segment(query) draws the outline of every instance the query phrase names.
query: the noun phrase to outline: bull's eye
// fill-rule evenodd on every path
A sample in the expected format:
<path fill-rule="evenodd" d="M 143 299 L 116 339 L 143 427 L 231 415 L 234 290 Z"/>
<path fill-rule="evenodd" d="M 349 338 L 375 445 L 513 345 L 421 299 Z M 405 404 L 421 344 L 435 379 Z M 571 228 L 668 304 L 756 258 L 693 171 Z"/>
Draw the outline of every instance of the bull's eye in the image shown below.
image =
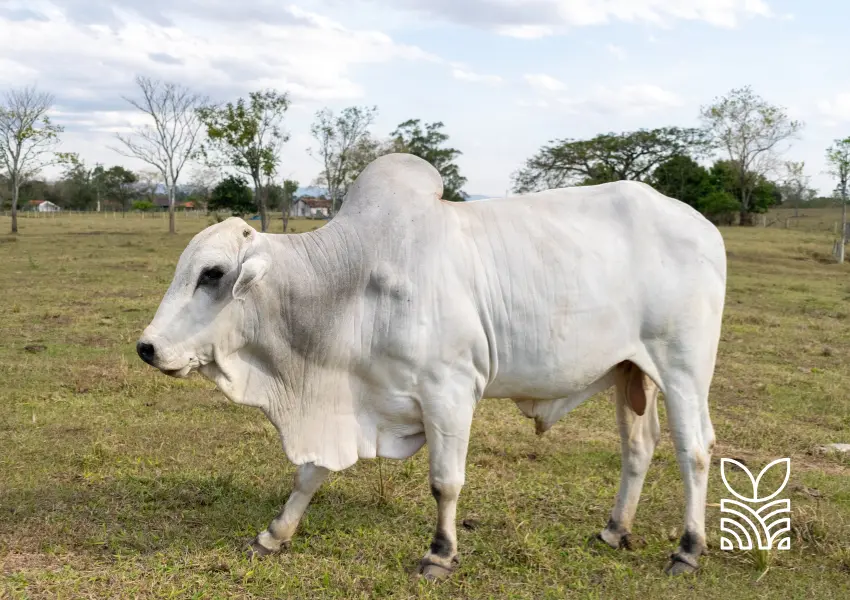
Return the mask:
<path fill-rule="evenodd" d="M 198 286 L 205 285 L 214 285 L 224 276 L 224 270 L 219 267 L 211 267 L 205 269 L 202 271 L 198 281 Z"/>

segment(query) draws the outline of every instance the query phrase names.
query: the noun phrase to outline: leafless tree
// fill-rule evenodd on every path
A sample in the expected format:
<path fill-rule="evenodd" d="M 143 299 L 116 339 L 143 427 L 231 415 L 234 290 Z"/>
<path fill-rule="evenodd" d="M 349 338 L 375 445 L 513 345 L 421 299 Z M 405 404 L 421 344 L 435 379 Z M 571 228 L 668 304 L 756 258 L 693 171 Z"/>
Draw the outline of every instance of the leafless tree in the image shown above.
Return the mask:
<path fill-rule="evenodd" d="M 336 213 L 337 207 L 342 198 L 354 164 L 355 151 L 367 135 L 377 112 L 377 107 L 363 107 L 353 106 L 343 110 L 339 116 L 335 116 L 331 110 L 326 108 L 318 112 L 310 131 L 317 142 L 317 148 L 310 150 L 311 155 L 319 159 L 323 166 L 320 178 L 327 187 L 331 202 L 331 217 Z"/>
<path fill-rule="evenodd" d="M 54 102 L 54 98 L 51 94 L 37 91 L 36 87 L 27 87 L 20 89 L 12 89 L 6 93 L 0 106 L 0 165 L 4 170 L 12 189 L 12 214 L 11 233 L 18 233 L 17 215 L 20 187 L 45 167 L 56 159 L 53 151 L 63 128 L 51 122 L 48 113 Z"/>
<path fill-rule="evenodd" d="M 136 76 L 136 82 L 141 93 L 141 99 L 123 98 L 129 103 L 149 117 L 152 123 L 137 127 L 131 135 L 116 134 L 123 147 L 113 149 L 122 155 L 139 159 L 152 166 L 159 172 L 169 197 L 169 232 L 175 233 L 174 211 L 176 191 L 179 178 L 188 161 L 194 157 L 199 144 L 201 125 L 196 113 L 197 109 L 206 103 L 206 98 L 174 83 L 162 82 L 143 76 Z"/>
<path fill-rule="evenodd" d="M 750 86 L 738 89 L 733 89 L 727 96 L 715 99 L 714 103 L 701 108 L 700 115 L 706 128 L 711 134 L 716 145 L 728 154 L 729 159 L 736 167 L 741 193 L 741 225 L 752 224 L 751 199 L 753 188 L 759 175 L 765 176 L 775 169 L 779 152 L 783 144 L 796 136 L 803 127 L 802 123 L 789 118 L 784 108 L 772 105 L 754 93 Z"/>

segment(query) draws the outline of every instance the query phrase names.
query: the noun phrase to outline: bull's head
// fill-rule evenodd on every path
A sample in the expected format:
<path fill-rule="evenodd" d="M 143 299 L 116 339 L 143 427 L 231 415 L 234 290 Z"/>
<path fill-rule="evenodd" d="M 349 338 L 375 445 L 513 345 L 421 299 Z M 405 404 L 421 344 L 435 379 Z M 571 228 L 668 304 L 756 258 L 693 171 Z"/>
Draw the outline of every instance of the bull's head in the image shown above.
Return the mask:
<path fill-rule="evenodd" d="M 172 281 L 151 323 L 147 326 L 137 344 L 137 351 L 142 360 L 170 376 L 184 377 L 196 369 L 215 381 L 221 378 L 220 361 L 241 349 L 249 342 L 250 327 L 245 327 L 247 312 L 251 309 L 244 300 L 250 291 L 263 277 L 268 269 L 270 260 L 265 247 L 268 241 L 240 218 L 231 218 L 205 229 L 195 236 L 181 255 Z"/>

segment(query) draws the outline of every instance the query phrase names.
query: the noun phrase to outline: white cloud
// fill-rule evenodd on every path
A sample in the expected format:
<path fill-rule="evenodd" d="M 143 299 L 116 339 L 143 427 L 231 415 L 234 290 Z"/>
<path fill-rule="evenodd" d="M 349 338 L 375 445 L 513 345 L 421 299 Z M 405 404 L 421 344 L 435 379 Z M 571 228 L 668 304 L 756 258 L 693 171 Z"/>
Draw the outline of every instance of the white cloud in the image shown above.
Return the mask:
<path fill-rule="evenodd" d="M 627 56 L 625 49 L 615 44 L 608 44 L 606 48 L 609 53 L 619 60 L 625 60 Z"/>
<path fill-rule="evenodd" d="M 831 99 L 819 101 L 818 108 L 821 114 L 828 119 L 833 122 L 839 123 L 843 122 L 850 121 L 850 92 L 843 92 L 835 94 Z"/>
<path fill-rule="evenodd" d="M 454 67 L 452 70 L 452 76 L 457 80 L 494 85 L 502 83 L 502 78 L 496 75 L 480 74 L 471 71 L 461 67 Z"/>
<path fill-rule="evenodd" d="M 547 92 L 554 92 L 566 90 L 566 85 L 557 79 L 547 74 L 538 73 L 536 74 L 526 74 L 524 77 L 525 81 L 534 88 L 540 91 Z"/>
<path fill-rule="evenodd" d="M 679 96 L 656 85 L 645 84 L 634 84 L 613 88 L 606 86 L 597 86 L 590 94 L 579 97 L 566 97 L 560 98 L 560 103 L 570 112 L 576 113 L 587 112 L 622 115 L 641 115 L 657 111 L 681 106 L 683 102 Z"/>
<path fill-rule="evenodd" d="M 542 99 L 521 99 L 517 101 L 517 105 L 521 107 L 528 108 L 549 108 L 551 104 L 547 101 Z"/>
<path fill-rule="evenodd" d="M 356 65 L 403 60 L 440 62 L 438 58 L 416 47 L 396 43 L 386 34 L 375 31 L 350 30 L 327 18 L 293 6 L 279 12 L 280 21 L 248 21 L 235 22 L 214 18 L 192 0 L 175 0 L 161 13 L 166 25 L 140 17 L 133 2 L 117 1 L 107 16 L 92 15 L 93 22 L 84 22 L 81 15 L 55 1 L 37 0 L 27 5 L 43 17 L 39 19 L 14 20 L 0 15 L 0 85 L 19 85 L 30 81 L 58 90 L 79 89 L 90 103 L 108 104 L 107 93 L 120 103 L 116 90 L 128 91 L 136 72 L 171 79 L 216 95 L 238 93 L 267 86 L 290 90 L 295 100 L 320 101 L 358 99 L 365 93 L 349 74 Z M 242 5 L 256 3 L 261 7 L 266 0 L 249 0 Z"/>
<path fill-rule="evenodd" d="M 718 27 L 732 28 L 738 26 L 743 20 L 756 17 L 766 18 L 775 16 L 766 0 L 462 0 L 370 0 L 374 3 L 396 9 L 410 9 L 444 20 L 494 31 L 502 35 L 528 39 L 534 39 L 556 34 L 574 27 L 601 25 L 616 21 L 639 22 L 660 26 L 668 26 L 677 21 L 702 21 Z"/>
<path fill-rule="evenodd" d="M 497 27 L 496 30 L 500 35 L 522 39 L 536 39 L 554 35 L 554 29 L 548 26 L 523 24 L 524 25 L 505 25 Z"/>

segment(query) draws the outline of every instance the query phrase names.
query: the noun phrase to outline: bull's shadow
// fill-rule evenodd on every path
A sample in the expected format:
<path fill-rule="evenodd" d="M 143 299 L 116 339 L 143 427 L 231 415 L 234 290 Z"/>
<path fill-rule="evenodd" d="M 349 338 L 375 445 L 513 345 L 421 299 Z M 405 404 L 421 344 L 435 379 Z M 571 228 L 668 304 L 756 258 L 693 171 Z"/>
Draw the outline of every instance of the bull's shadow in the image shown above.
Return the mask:
<path fill-rule="evenodd" d="M 107 558 L 118 555 L 142 555 L 173 550 L 205 552 L 216 548 L 235 554 L 244 552 L 247 541 L 268 524 L 285 503 L 289 488 L 283 484 L 278 492 L 270 493 L 267 488 L 237 482 L 229 475 L 172 474 L 156 477 L 125 476 L 90 482 L 80 477 L 28 489 L 0 491 L 0 549 L 33 552 L 43 551 L 47 545 L 56 550 Z M 387 527 L 387 520 L 398 519 L 400 511 L 394 504 L 381 503 L 328 486 L 317 493 L 296 535 L 297 540 L 334 532 L 342 534 L 360 532 Z"/>

